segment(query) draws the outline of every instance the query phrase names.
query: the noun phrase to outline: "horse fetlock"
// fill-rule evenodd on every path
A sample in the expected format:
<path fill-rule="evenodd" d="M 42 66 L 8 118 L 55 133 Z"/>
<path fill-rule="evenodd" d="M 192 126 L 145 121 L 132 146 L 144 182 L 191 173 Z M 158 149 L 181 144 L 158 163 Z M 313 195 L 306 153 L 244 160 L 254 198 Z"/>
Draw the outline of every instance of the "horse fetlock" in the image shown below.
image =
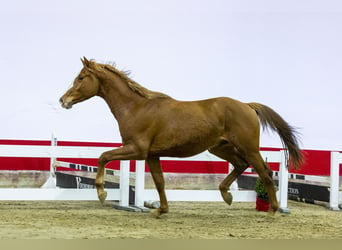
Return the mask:
<path fill-rule="evenodd" d="M 160 207 L 161 212 L 164 213 L 168 213 L 169 212 L 169 208 L 167 207 Z"/>
<path fill-rule="evenodd" d="M 165 213 L 168 213 L 169 209 L 167 208 L 162 208 L 160 207 L 156 209 L 152 209 L 150 213 L 151 213 L 152 216 L 156 218 L 160 218 L 161 215 Z"/>
<path fill-rule="evenodd" d="M 274 203 L 276 204 L 271 204 L 271 207 L 270 212 L 272 212 L 274 214 L 278 211 L 279 207 L 278 202 Z"/>

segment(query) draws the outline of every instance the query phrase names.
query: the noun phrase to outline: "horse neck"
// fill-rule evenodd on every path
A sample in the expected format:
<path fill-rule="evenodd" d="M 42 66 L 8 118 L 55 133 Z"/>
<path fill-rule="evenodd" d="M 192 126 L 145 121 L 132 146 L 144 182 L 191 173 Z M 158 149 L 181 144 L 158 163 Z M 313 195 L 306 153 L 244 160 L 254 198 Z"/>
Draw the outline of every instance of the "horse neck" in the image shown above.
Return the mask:
<path fill-rule="evenodd" d="M 130 111 L 137 108 L 142 102 L 145 99 L 139 95 L 131 90 L 128 85 L 124 80 L 114 74 L 111 78 L 106 78 L 101 81 L 101 87 L 99 95 L 104 99 L 113 114 L 118 121 L 118 122 L 128 116 L 130 116 L 133 114 Z"/>

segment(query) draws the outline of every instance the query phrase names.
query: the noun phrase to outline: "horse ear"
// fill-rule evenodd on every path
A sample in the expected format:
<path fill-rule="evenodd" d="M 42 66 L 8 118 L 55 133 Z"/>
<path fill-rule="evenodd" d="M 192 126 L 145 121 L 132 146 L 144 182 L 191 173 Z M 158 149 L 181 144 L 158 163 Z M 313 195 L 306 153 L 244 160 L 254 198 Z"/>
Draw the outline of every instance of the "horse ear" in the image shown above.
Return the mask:
<path fill-rule="evenodd" d="M 90 67 L 90 62 L 84 55 L 83 60 L 81 57 L 81 62 L 82 62 L 84 67 Z"/>

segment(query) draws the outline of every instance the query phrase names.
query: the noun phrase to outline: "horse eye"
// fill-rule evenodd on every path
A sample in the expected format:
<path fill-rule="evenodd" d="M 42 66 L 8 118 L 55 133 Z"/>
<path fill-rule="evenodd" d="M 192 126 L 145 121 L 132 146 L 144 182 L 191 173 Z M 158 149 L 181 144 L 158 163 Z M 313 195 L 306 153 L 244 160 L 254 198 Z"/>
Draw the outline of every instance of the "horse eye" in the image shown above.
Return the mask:
<path fill-rule="evenodd" d="M 78 80 L 80 81 L 84 79 L 84 76 L 78 76 Z"/>

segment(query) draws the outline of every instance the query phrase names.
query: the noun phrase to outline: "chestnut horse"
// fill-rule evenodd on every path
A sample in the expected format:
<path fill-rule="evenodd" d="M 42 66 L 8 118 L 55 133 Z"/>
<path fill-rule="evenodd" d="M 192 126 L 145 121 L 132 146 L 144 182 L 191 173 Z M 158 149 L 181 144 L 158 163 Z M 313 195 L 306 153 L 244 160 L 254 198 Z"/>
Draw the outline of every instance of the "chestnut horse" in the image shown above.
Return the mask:
<path fill-rule="evenodd" d="M 107 163 L 114 160 L 146 160 L 160 198 L 160 207 L 151 212 L 157 217 L 169 211 L 165 188 L 164 179 L 160 162 L 160 157 L 188 157 L 207 150 L 211 153 L 233 164 L 234 169 L 222 182 L 219 187 L 223 200 L 230 205 L 233 197 L 229 191 L 230 184 L 241 175 L 248 166 L 252 165 L 266 186 L 270 200 L 270 212 L 274 213 L 279 209 L 272 177 L 272 172 L 262 158 L 259 151 L 260 122 L 263 127 L 268 127 L 277 132 L 289 153 L 291 166 L 300 167 L 303 158 L 299 148 L 295 130 L 274 111 L 265 105 L 257 103 L 245 103 L 226 97 L 195 101 L 178 101 L 162 93 L 151 91 L 143 87 L 134 81 L 125 73 L 108 64 L 99 64 L 92 60 L 87 60 L 84 56 L 82 60 L 83 68 L 75 79 L 72 87 L 59 99 L 62 107 L 69 109 L 75 104 L 96 96 L 102 97 L 108 105 L 118 123 L 122 140 L 123 146 L 103 153 L 98 160 L 98 170 L 95 183 L 100 202 L 104 204 L 107 194 L 104 188 L 104 168 Z"/>

